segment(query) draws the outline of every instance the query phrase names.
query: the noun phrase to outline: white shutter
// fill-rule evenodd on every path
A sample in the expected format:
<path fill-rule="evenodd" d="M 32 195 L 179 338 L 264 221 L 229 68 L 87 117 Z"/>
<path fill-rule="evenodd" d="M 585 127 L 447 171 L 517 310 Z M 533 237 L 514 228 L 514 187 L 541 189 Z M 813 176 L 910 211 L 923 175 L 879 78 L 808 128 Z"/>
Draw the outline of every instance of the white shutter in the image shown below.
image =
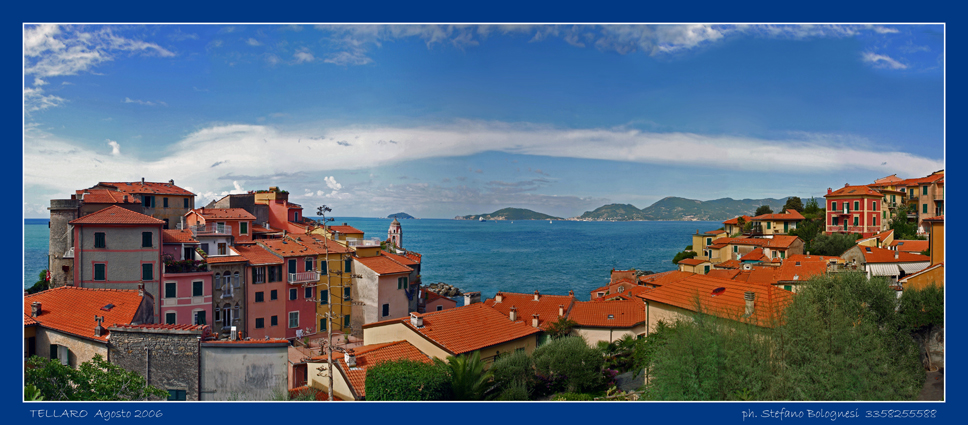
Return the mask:
<path fill-rule="evenodd" d="M 69 351 L 68 347 L 62 345 L 58 345 L 57 348 L 58 353 L 58 358 L 62 365 L 69 365 Z"/>

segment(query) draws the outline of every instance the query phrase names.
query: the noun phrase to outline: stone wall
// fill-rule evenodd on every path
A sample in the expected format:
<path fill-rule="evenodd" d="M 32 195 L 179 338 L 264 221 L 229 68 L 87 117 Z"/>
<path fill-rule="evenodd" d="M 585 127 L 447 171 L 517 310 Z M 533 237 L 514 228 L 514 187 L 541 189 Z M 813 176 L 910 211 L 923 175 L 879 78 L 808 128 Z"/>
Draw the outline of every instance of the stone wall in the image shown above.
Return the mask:
<path fill-rule="evenodd" d="M 288 389 L 288 343 L 284 342 L 263 343 L 254 341 L 239 341 L 235 342 L 203 342 L 201 350 L 201 401 L 268 401 L 286 398 Z"/>
<path fill-rule="evenodd" d="M 199 400 L 199 374 L 200 356 L 199 341 L 202 334 L 202 330 L 140 329 L 110 327 L 110 362 L 146 377 L 148 384 L 164 390 L 184 390 L 186 395 L 186 400 Z"/>
<path fill-rule="evenodd" d="M 65 253 L 73 246 L 72 227 L 67 222 L 78 218 L 78 201 L 70 199 L 57 200 L 50 200 L 49 247 L 49 268 L 51 272 L 51 285 L 55 287 L 73 284 L 73 270 L 74 262 L 73 258 L 63 258 Z"/>

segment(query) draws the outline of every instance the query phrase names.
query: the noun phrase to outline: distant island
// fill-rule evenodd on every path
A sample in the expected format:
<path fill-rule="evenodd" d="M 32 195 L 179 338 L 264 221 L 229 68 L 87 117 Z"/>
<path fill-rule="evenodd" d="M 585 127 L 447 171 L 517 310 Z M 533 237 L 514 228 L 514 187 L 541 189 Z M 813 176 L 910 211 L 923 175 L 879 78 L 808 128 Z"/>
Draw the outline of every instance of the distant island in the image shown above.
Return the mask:
<path fill-rule="evenodd" d="M 399 219 L 415 219 L 415 217 L 403 212 L 398 212 L 400 213 L 395 213 L 388 216 L 387 217 L 387 218 L 394 219 L 394 218 Z"/>
<path fill-rule="evenodd" d="M 562 220 L 564 218 L 552 216 L 526 209 L 516 208 L 504 208 L 489 214 L 458 216 L 454 220 L 478 220 L 482 218 L 485 220 Z"/>
<path fill-rule="evenodd" d="M 768 205 L 775 212 L 779 212 L 786 202 L 787 198 L 776 199 L 772 198 L 735 200 L 731 198 L 724 198 L 707 201 L 702 201 L 676 197 L 666 197 L 641 210 L 632 205 L 626 204 L 612 204 L 603 206 L 591 211 L 587 211 L 580 216 L 571 219 L 586 221 L 635 221 L 639 220 L 660 221 L 723 221 L 742 215 L 752 215 L 757 208 L 763 205 Z"/>

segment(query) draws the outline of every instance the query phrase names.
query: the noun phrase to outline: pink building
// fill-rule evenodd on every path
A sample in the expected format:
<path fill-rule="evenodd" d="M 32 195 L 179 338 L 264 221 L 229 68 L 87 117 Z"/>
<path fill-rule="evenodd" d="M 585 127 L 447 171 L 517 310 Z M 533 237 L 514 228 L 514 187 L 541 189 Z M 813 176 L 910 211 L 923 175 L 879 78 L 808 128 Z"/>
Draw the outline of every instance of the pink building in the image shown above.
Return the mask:
<path fill-rule="evenodd" d="M 281 339 L 286 337 L 286 287 L 282 274 L 283 260 L 259 245 L 238 245 L 234 249 L 247 260 L 248 287 L 246 293 L 246 327 L 249 331 L 248 335 L 254 339 L 258 339 L 268 337 Z"/>
<path fill-rule="evenodd" d="M 269 223 L 271 228 L 288 231 L 286 232 L 301 234 L 306 233 L 307 227 L 304 223 L 304 219 L 301 206 L 288 201 L 288 192 L 283 190 L 279 190 L 278 187 L 270 187 L 268 191 L 255 191 L 254 203 L 266 205 L 269 207 Z"/>
<path fill-rule="evenodd" d="M 228 247 L 237 243 L 247 243 L 252 241 L 252 224 L 257 218 L 242 208 L 203 208 L 191 210 L 185 214 L 186 228 L 191 230 L 196 237 L 210 235 L 231 236 L 228 242 Z M 222 246 L 211 247 L 214 251 L 207 252 L 214 255 L 227 255 L 222 250 Z"/>
<path fill-rule="evenodd" d="M 204 260 L 195 260 L 195 250 L 199 242 L 193 238 L 191 230 L 163 229 L 163 258 L 161 292 L 161 305 L 160 314 L 162 323 L 184 325 L 209 325 L 212 318 L 212 305 L 213 285 L 212 274 Z"/>
<path fill-rule="evenodd" d="M 887 229 L 886 209 L 882 210 L 883 206 L 883 193 L 866 186 L 846 186 L 835 191 L 829 188 L 826 196 L 826 234 L 839 233 L 856 233 L 861 234 L 863 238 L 867 238 Z"/>
<path fill-rule="evenodd" d="M 279 325 L 284 326 L 286 331 L 285 338 L 290 339 L 316 333 L 317 328 L 315 300 L 315 288 L 319 280 L 319 273 L 315 269 L 316 257 L 316 251 L 288 238 L 259 241 L 260 246 L 283 261 L 282 276 L 285 288 L 284 292 L 277 295 L 285 299 L 285 316 L 279 318 Z"/>

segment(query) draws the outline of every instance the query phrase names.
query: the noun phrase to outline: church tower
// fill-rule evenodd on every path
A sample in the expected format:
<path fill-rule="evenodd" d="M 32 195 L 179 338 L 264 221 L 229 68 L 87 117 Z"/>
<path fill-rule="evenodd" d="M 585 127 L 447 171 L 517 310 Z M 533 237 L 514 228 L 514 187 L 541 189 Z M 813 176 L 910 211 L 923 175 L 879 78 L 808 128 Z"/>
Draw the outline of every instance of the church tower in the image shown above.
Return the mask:
<path fill-rule="evenodd" d="M 391 224 L 388 231 L 388 240 L 399 248 L 403 248 L 402 245 L 402 229 L 400 223 L 395 216 Z"/>

